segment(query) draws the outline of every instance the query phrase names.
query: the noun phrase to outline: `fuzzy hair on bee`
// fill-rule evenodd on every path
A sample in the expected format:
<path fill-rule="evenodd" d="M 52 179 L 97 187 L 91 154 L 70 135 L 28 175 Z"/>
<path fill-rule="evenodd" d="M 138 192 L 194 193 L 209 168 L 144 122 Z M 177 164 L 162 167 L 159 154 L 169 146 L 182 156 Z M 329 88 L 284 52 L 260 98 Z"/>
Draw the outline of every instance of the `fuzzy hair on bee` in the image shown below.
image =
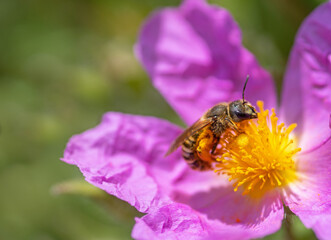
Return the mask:
<path fill-rule="evenodd" d="M 185 160 L 192 169 L 202 171 L 211 169 L 213 160 L 212 155 L 216 149 L 222 135 L 227 129 L 231 129 L 237 131 L 236 123 L 252 119 L 257 118 L 257 114 L 255 108 L 249 102 L 244 99 L 244 93 L 249 77 L 247 76 L 244 86 L 242 95 L 242 99 L 227 103 L 221 103 L 217 104 L 205 112 L 202 117 L 184 131 L 183 133 L 179 135 L 171 145 L 165 156 L 169 155 L 182 145 L 182 155 Z M 199 144 L 202 140 L 209 150 L 207 155 L 202 153 L 198 148 Z"/>

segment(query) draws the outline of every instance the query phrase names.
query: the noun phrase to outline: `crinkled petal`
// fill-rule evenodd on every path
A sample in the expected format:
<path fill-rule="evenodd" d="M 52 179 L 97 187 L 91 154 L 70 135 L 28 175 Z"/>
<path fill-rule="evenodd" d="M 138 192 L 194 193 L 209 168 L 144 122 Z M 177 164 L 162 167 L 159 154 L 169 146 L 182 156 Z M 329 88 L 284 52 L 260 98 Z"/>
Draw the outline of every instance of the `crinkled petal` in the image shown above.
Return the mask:
<path fill-rule="evenodd" d="M 166 121 L 151 117 L 136 116 L 118 113 L 107 113 L 104 116 L 100 125 L 81 134 L 73 136 L 68 143 L 62 160 L 68 163 L 77 165 L 85 177 L 88 182 L 123 200 L 128 202 L 142 212 L 147 212 L 151 208 L 160 206 L 169 201 L 166 191 L 171 188 L 171 182 L 183 171 L 182 167 L 186 164 L 182 161 L 179 150 L 166 158 L 163 157 L 173 139 L 181 132 L 180 128 L 173 125 Z"/>
<path fill-rule="evenodd" d="M 300 137 L 300 144 L 303 149 L 308 149 L 320 144 L 331 135 L 330 124 L 331 102 L 331 2 L 329 1 L 316 9 L 303 23 L 298 33 L 290 56 L 284 81 L 284 88 L 281 105 L 282 107 L 282 117 L 289 123 L 298 123 L 298 127 L 295 129 L 296 135 Z"/>
<path fill-rule="evenodd" d="M 201 239 L 205 240 L 210 239 L 227 239 L 231 240 L 236 239 L 248 239 L 261 237 L 276 231 L 280 228 L 283 215 L 283 211 L 278 211 L 271 214 L 264 220 L 263 224 L 257 225 L 243 225 L 239 223 L 229 225 L 218 220 L 210 219 L 206 216 L 186 205 L 175 203 L 163 207 L 152 212 L 141 218 L 136 218 L 136 224 L 132 233 L 133 238 L 141 240 L 156 239 L 165 239 L 169 240 L 176 239 Z"/>
<path fill-rule="evenodd" d="M 244 96 L 255 105 L 256 100 L 263 100 L 267 107 L 275 107 L 275 95 L 273 82 L 269 74 L 260 67 L 254 56 L 243 47 L 241 41 L 241 34 L 238 26 L 227 11 L 219 7 L 207 5 L 203 0 L 187 0 L 178 8 L 168 8 L 154 13 L 143 26 L 135 48 L 137 57 L 146 69 L 152 80 L 154 85 L 163 95 L 170 104 L 189 125 L 195 121 L 209 108 L 219 102 L 226 102 L 241 98 L 243 86 L 247 75 L 251 77 Z"/>
<path fill-rule="evenodd" d="M 133 229 L 132 236 L 135 239 L 143 240 L 158 239 L 166 239 L 170 240 L 175 239 L 204 239 L 208 236 L 207 228 L 201 216 L 186 205 L 176 204 L 167 205 L 141 218 L 136 218 L 136 224 Z"/>
<path fill-rule="evenodd" d="M 308 228 L 312 228 L 320 239 L 331 239 L 330 223 L 331 217 L 331 137 L 329 140 L 318 148 L 300 155 L 298 158 L 298 171 L 299 177 L 298 181 L 290 185 L 289 189 L 286 193 L 286 201 L 291 210 L 297 215 Z"/>

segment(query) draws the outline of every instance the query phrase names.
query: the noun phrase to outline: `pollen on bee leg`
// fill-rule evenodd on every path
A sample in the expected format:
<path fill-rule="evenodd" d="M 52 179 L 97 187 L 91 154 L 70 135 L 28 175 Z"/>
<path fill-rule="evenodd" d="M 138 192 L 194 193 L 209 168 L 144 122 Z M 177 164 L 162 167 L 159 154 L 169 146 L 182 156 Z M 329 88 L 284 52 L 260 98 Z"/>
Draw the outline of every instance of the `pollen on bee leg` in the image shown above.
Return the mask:
<path fill-rule="evenodd" d="M 268 191 L 275 188 L 280 188 L 284 187 L 293 181 L 297 179 L 295 160 L 295 155 L 302 149 L 295 147 L 295 141 L 291 139 L 290 134 L 297 125 L 293 124 L 286 128 L 284 123 L 278 124 L 278 119 L 274 110 L 272 110 L 270 115 L 268 110 L 264 110 L 263 106 L 263 102 L 259 101 L 257 104 L 260 110 L 258 114 L 258 119 L 246 121 L 244 124 L 239 124 L 240 134 L 228 139 L 223 149 L 224 153 L 217 158 L 217 163 L 214 170 L 218 174 L 224 174 L 228 176 L 229 180 L 233 183 L 234 191 L 241 189 L 242 194 L 247 194 L 256 197 L 261 197 Z"/>
<path fill-rule="evenodd" d="M 208 145 L 209 145 L 209 141 L 211 140 L 208 139 L 201 139 L 198 144 L 197 151 L 199 152 L 201 152 L 208 151 L 206 150 Z"/>
<path fill-rule="evenodd" d="M 197 146 L 196 151 L 200 158 L 205 161 L 212 162 L 215 160 L 212 156 L 210 152 L 212 148 L 213 144 L 213 140 L 210 136 L 208 131 L 204 132 L 206 133 L 201 134 L 197 141 Z"/>

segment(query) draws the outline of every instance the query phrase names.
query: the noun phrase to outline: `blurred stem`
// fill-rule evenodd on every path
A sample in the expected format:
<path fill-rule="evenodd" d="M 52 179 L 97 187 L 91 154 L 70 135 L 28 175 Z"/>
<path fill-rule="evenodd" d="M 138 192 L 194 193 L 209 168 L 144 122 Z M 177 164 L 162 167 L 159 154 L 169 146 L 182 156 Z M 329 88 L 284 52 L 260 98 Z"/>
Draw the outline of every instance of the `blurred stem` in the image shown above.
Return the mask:
<path fill-rule="evenodd" d="M 293 20 L 295 26 L 298 27 L 304 18 L 312 11 L 313 7 L 311 8 L 305 4 L 305 1 L 299 0 L 288 1 L 286 0 L 273 0 L 273 4 L 277 6 L 280 11 L 286 15 L 291 21 L 290 23 L 293 24 Z"/>
<path fill-rule="evenodd" d="M 286 206 L 284 206 L 284 213 L 285 217 L 282 224 L 285 230 L 285 235 L 284 239 L 289 240 L 296 240 L 296 238 L 293 233 L 292 215 L 293 217 L 294 213 Z"/>
<path fill-rule="evenodd" d="M 75 194 L 83 196 L 92 197 L 96 198 L 105 196 L 106 195 L 104 191 L 88 183 L 84 180 L 82 179 L 78 179 L 80 180 L 70 180 L 56 184 L 51 189 L 51 193 L 55 195 L 71 194 Z"/>
<path fill-rule="evenodd" d="M 52 187 L 51 192 L 52 194 L 57 195 L 71 194 L 90 198 L 101 206 L 105 209 L 118 220 L 124 223 L 134 224 L 134 218 L 144 216 L 140 213 L 133 207 L 129 206 L 129 204 L 115 197 L 110 195 L 104 191 L 96 187 L 82 179 L 78 180 L 70 180 L 63 182 L 57 184 Z"/>

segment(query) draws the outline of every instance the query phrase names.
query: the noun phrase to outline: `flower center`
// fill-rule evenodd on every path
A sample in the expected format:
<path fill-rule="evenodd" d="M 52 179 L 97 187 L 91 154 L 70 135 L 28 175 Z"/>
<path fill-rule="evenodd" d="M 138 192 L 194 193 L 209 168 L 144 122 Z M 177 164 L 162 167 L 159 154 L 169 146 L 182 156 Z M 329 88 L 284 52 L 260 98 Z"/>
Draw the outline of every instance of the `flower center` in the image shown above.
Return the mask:
<path fill-rule="evenodd" d="M 222 138 L 220 143 L 221 147 L 217 160 L 218 162 L 215 168 L 215 172 L 229 176 L 229 181 L 233 182 L 234 191 L 242 188 L 242 194 L 248 194 L 254 197 L 261 197 L 268 191 L 272 189 L 283 187 L 296 179 L 296 172 L 294 158 L 295 154 L 302 149 L 296 148 L 293 139 L 290 138 L 290 134 L 297 124 L 291 124 L 287 129 L 283 123 L 277 125 L 278 119 L 273 108 L 270 116 L 268 110 L 264 110 L 262 100 L 257 103 L 260 110 L 257 121 L 251 120 L 238 124 L 239 134 L 228 133 Z"/>

